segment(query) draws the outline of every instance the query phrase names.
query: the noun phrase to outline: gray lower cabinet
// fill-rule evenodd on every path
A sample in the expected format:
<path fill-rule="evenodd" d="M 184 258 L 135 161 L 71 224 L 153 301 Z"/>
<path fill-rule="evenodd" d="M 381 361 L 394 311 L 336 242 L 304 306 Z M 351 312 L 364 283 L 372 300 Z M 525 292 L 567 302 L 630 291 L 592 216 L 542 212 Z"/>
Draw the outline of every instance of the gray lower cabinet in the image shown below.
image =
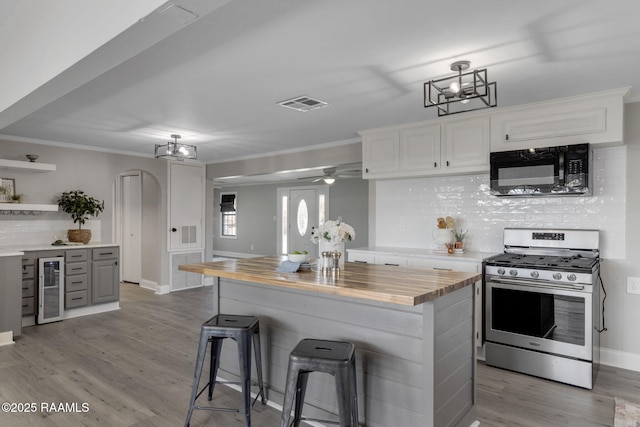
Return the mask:
<path fill-rule="evenodd" d="M 117 247 L 92 249 L 91 291 L 91 303 L 95 304 L 118 301 L 119 299 L 119 280 L 118 251 Z"/>
<path fill-rule="evenodd" d="M 46 257 L 65 256 L 65 287 L 64 291 L 65 309 L 70 309 L 117 301 L 119 300 L 119 269 L 118 265 L 119 251 L 118 246 L 93 248 L 56 249 L 24 252 L 22 259 L 22 316 L 29 316 L 36 315 L 38 282 L 37 259 Z"/>
<path fill-rule="evenodd" d="M 13 256 L 4 256 L 0 257 L 0 332 L 7 332 L 11 331 L 14 337 L 21 335 L 21 321 L 20 312 L 21 290 L 17 287 L 20 280 L 20 255 Z"/>
<path fill-rule="evenodd" d="M 21 271 L 22 281 L 22 295 L 21 306 L 23 316 L 36 314 L 35 313 L 36 283 L 35 276 L 36 278 L 35 271 L 36 270 L 35 261 L 38 254 L 34 251 L 30 252 L 25 252 L 22 256 L 22 267 Z"/>
<path fill-rule="evenodd" d="M 65 251 L 65 309 L 81 307 L 88 305 L 89 301 L 89 283 L 90 279 L 89 274 L 89 249 L 75 249 Z"/>

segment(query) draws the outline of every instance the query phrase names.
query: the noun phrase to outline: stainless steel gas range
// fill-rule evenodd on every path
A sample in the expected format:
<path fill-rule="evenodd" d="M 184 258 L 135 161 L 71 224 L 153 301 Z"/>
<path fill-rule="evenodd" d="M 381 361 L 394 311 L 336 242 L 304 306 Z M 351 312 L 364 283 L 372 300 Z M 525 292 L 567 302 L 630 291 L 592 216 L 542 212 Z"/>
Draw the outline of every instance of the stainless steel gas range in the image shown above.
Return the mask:
<path fill-rule="evenodd" d="M 599 365 L 601 304 L 600 295 L 599 230 L 534 229 L 519 229 L 509 228 L 504 230 L 504 253 L 485 260 L 485 290 L 486 364 L 591 389 Z"/>

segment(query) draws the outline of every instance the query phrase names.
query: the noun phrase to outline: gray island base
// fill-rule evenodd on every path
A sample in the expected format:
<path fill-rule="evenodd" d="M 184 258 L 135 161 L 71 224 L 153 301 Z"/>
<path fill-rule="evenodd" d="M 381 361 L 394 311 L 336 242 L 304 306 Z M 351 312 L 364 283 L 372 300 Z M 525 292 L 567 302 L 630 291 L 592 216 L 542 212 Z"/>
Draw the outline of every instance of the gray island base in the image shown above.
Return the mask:
<path fill-rule="evenodd" d="M 228 271 L 219 271 L 214 286 L 214 313 L 229 313 L 259 316 L 268 401 L 282 405 L 289 353 L 302 338 L 310 338 L 349 341 L 356 345 L 360 424 L 371 427 L 416 427 L 471 426 L 476 420 L 475 395 L 474 293 L 472 284 L 479 278 L 473 273 L 448 272 L 456 279 L 462 274 L 470 283 L 414 306 L 353 297 L 324 292 L 326 287 L 350 286 L 349 279 L 355 279 L 360 273 L 370 275 L 372 266 L 347 263 L 346 269 L 336 283 L 326 283 L 326 279 L 319 278 L 318 290 L 299 289 L 285 284 L 274 284 L 272 279 L 251 281 L 233 279 Z M 338 419 L 334 379 L 327 374 L 311 373 L 303 413 L 306 417 L 333 420 Z M 224 342 L 220 377 L 235 382 L 238 377 L 236 346 L 234 342 Z M 375 273 L 391 274 L 402 280 L 398 267 L 375 266 Z M 215 275 L 211 265 L 236 261 L 181 266 L 184 270 L 196 272 L 196 266 L 208 266 L 204 274 Z M 282 275 L 275 281 L 300 279 L 300 273 Z M 435 274 L 444 279 L 447 272 L 429 273 L 425 270 L 399 269 L 424 274 Z"/>

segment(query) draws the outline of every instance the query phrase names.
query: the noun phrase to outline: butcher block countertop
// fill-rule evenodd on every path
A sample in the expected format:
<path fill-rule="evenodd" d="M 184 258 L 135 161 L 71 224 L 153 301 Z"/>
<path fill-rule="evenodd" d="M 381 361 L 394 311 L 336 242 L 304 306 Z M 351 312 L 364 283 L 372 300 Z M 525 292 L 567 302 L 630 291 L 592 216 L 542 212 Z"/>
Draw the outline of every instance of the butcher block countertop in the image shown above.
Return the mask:
<path fill-rule="evenodd" d="M 414 306 L 430 301 L 457 290 L 473 284 L 481 279 L 481 275 L 477 273 L 444 271 L 347 262 L 337 279 L 323 275 L 322 271 L 308 270 L 300 270 L 295 273 L 282 273 L 275 271 L 281 262 L 286 260 L 286 256 L 240 259 L 179 265 L 179 269 L 184 271 L 225 278 L 308 291 L 410 306 Z"/>

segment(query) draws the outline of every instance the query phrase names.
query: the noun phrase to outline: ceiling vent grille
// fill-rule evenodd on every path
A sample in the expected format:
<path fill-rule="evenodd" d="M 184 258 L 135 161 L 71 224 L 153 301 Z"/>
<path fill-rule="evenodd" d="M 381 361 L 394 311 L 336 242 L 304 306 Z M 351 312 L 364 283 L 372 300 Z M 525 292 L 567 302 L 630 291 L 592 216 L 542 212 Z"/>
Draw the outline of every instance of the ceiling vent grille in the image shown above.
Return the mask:
<path fill-rule="evenodd" d="M 307 96 L 302 96 L 279 102 L 277 105 L 298 111 L 305 112 L 316 109 L 322 108 L 328 106 L 328 103 L 315 99 L 311 98 Z"/>

